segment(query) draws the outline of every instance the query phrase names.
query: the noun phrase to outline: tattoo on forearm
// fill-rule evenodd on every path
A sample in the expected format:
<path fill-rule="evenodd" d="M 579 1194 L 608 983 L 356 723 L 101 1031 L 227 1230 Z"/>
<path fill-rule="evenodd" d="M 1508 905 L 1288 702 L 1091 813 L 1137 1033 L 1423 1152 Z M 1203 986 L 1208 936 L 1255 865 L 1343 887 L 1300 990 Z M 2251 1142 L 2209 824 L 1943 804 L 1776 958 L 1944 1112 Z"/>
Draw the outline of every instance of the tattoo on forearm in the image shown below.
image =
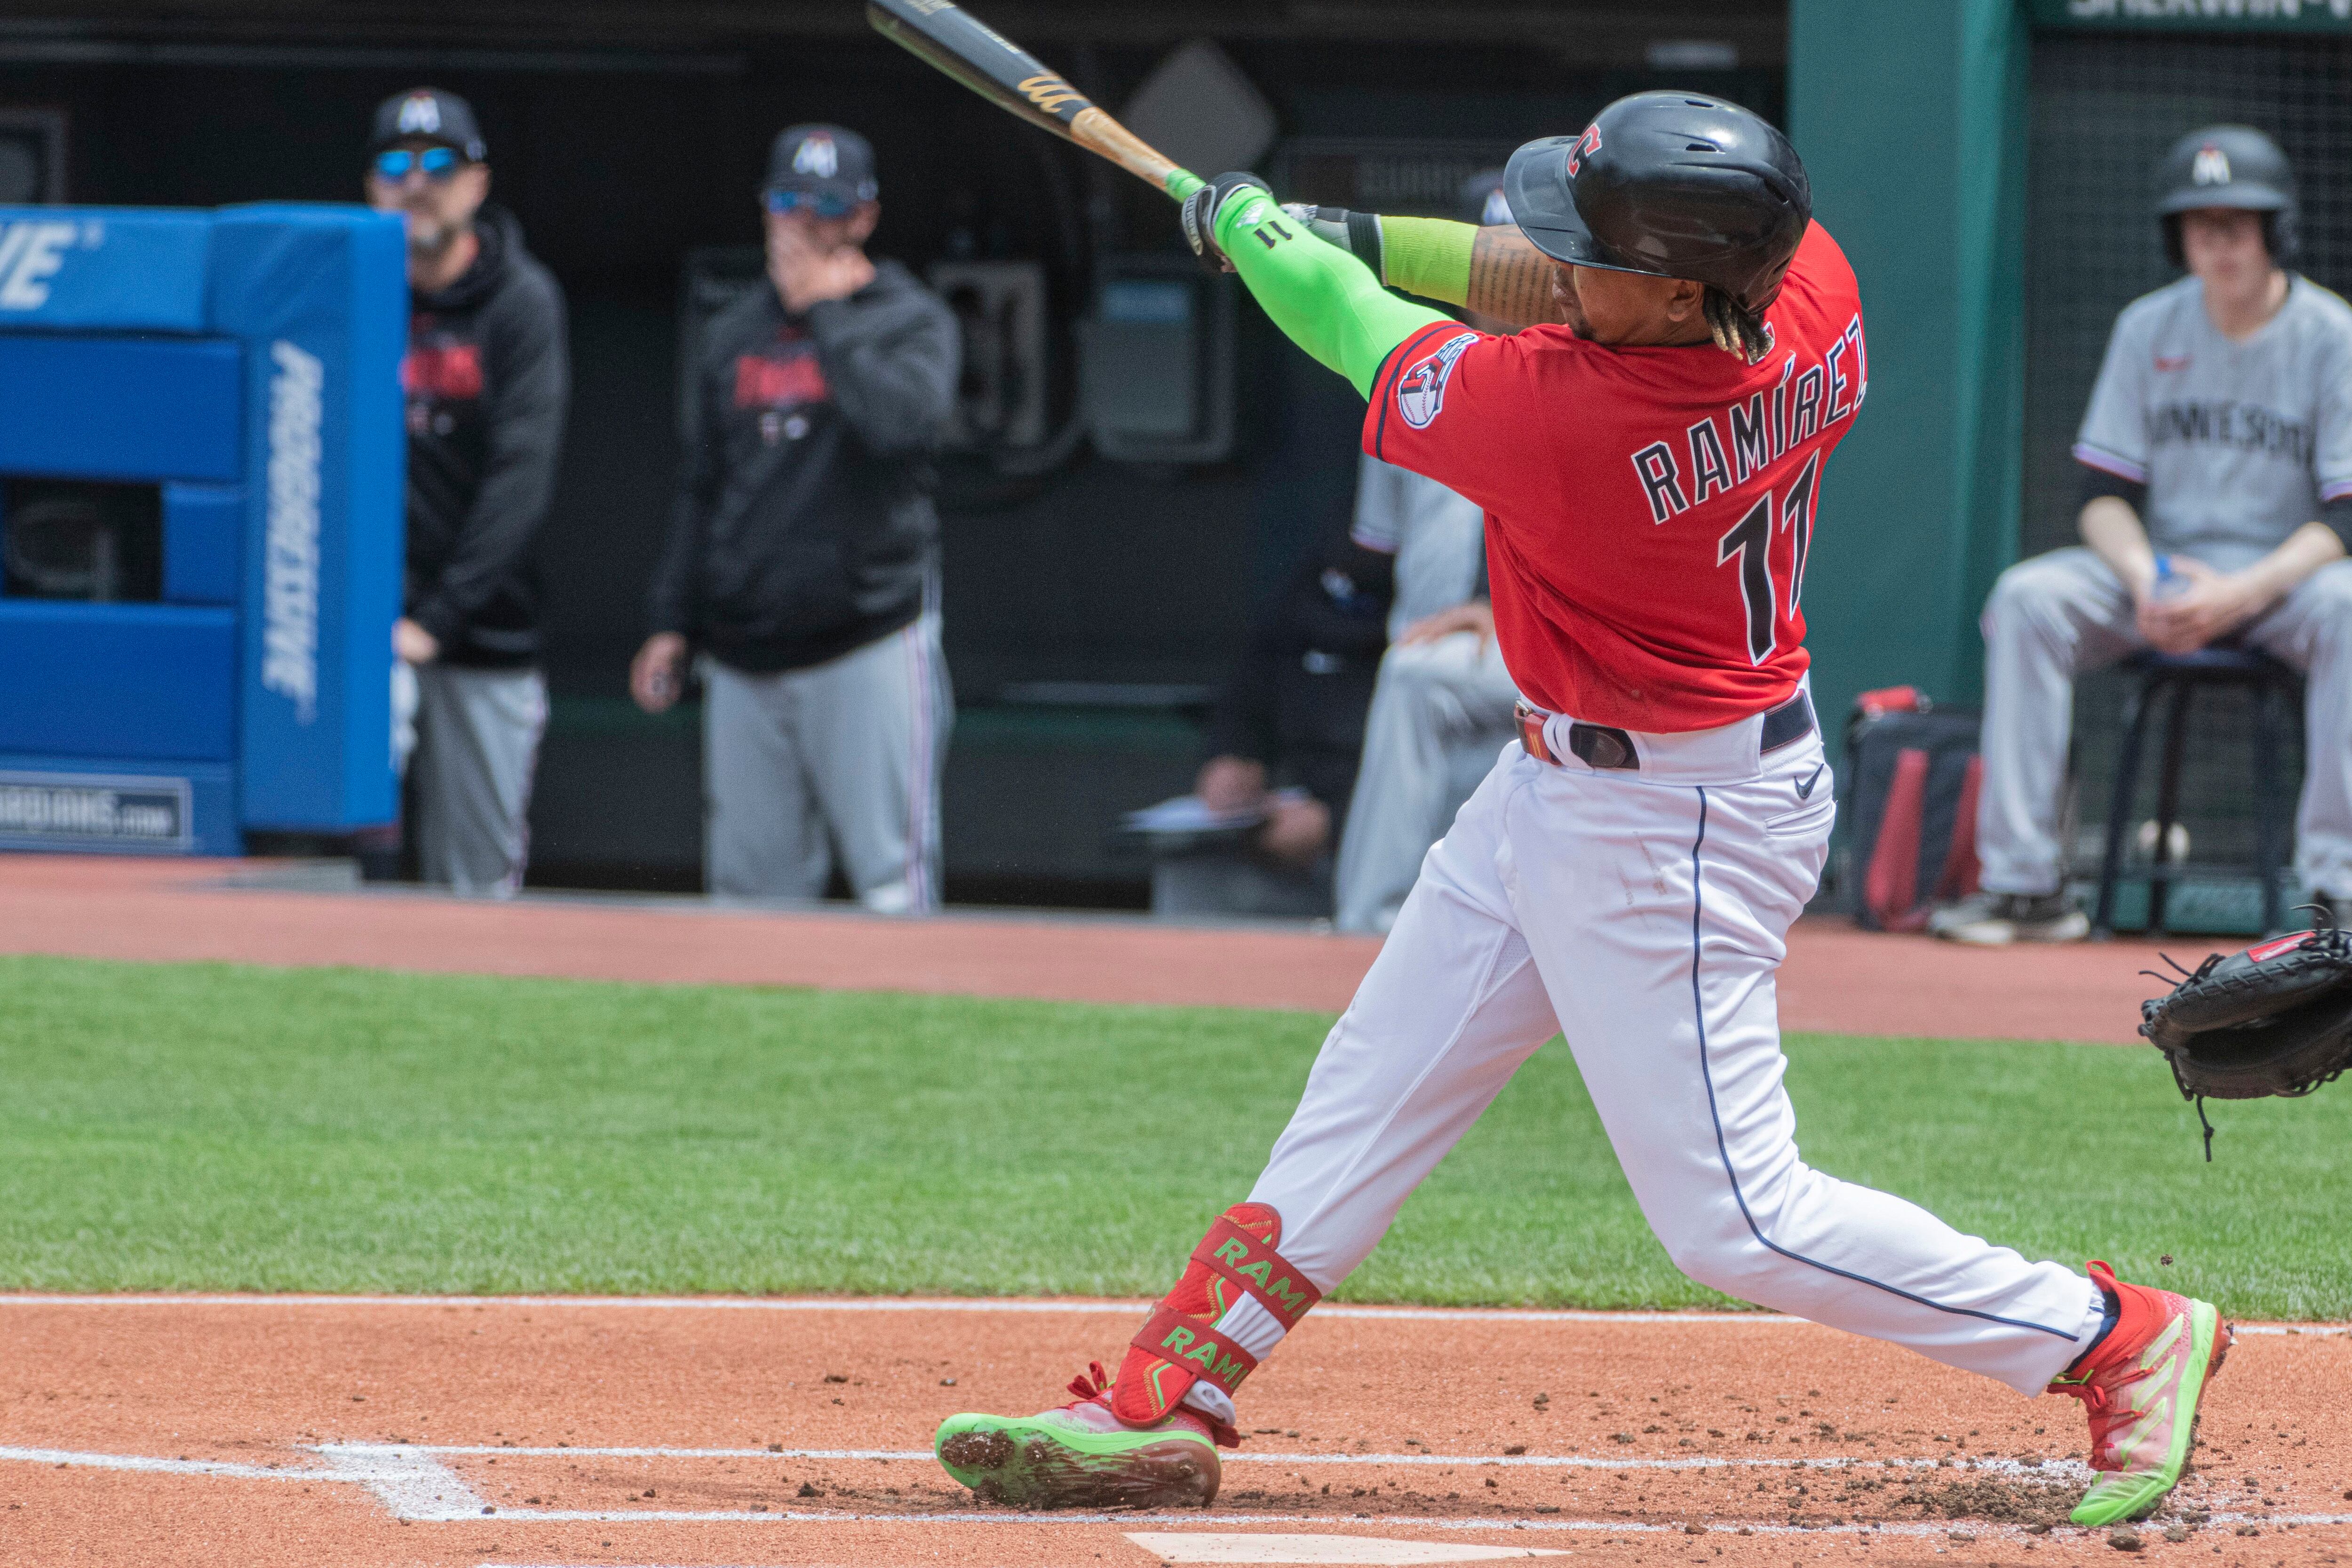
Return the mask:
<path fill-rule="evenodd" d="M 1564 320 L 1551 288 L 1557 263 L 1536 248 L 1516 226 L 1497 226 L 1482 228 L 1474 241 L 1465 303 L 1468 310 L 1507 322 L 1514 328 Z"/>

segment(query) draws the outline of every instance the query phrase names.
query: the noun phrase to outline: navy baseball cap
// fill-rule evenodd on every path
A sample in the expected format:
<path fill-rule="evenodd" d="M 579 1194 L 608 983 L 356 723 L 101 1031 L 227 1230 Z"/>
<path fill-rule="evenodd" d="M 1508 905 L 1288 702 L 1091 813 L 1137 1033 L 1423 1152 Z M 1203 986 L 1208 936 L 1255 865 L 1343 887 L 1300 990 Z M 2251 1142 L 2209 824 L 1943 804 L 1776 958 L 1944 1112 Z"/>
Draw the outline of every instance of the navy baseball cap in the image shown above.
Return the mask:
<path fill-rule="evenodd" d="M 791 126 L 780 133 L 773 143 L 764 190 L 797 192 L 833 195 L 853 202 L 873 201 L 878 194 L 872 148 L 865 138 L 842 127 L 820 122 Z"/>
<path fill-rule="evenodd" d="M 452 148 L 471 162 L 482 162 L 487 151 L 472 107 L 459 96 L 436 88 L 422 87 L 394 95 L 377 107 L 368 150 L 372 154 L 409 140 L 424 140 Z"/>

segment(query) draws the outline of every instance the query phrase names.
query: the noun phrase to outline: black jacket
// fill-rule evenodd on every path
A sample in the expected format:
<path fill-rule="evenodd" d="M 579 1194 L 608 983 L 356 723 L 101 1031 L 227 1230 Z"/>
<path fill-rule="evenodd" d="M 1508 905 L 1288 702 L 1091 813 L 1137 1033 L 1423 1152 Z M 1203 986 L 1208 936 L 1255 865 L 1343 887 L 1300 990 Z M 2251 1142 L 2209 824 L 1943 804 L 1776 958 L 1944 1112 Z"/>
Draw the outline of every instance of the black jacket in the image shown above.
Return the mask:
<path fill-rule="evenodd" d="M 570 389 L 563 296 L 552 277 L 525 248 L 520 226 L 505 210 L 485 205 L 476 219 L 481 254 L 455 283 L 437 292 L 413 292 L 410 344 L 402 370 L 408 430 L 405 614 L 441 641 L 444 660 L 462 666 L 510 667 L 529 664 L 538 656 L 539 580 L 530 550 L 551 495 Z"/>
<path fill-rule="evenodd" d="M 1335 846 L 1351 801 L 1378 669 L 1386 646 L 1386 619 L 1393 591 L 1392 557 L 1337 539 L 1307 561 L 1256 621 L 1248 648 L 1232 672 L 1213 712 L 1206 739 L 1207 756 L 1234 755 L 1264 763 L 1274 784 L 1299 786 L 1332 810 Z"/>
<path fill-rule="evenodd" d="M 948 308 L 895 262 L 880 261 L 874 282 L 848 300 L 820 302 L 801 317 L 787 316 L 773 288 L 760 288 L 711 319 L 704 331 L 688 415 L 686 462 L 667 547 L 652 589 L 653 630 L 686 635 L 732 668 L 767 673 L 822 663 L 904 627 L 920 614 L 938 553 L 938 526 L 926 460 L 951 408 L 961 356 L 959 329 Z"/>

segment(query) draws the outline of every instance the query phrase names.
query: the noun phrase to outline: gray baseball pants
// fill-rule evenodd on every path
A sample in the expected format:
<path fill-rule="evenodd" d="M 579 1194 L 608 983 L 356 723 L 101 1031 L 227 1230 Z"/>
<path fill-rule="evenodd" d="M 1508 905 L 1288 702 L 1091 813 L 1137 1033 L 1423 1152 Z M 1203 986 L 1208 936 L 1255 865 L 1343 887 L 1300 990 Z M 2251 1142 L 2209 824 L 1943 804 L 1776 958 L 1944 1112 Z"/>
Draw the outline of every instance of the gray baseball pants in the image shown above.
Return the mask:
<path fill-rule="evenodd" d="M 1984 888 L 1996 892 L 2039 895 L 2058 890 L 2064 857 L 2058 837 L 2074 678 L 2147 646 L 2136 628 L 2131 597 L 2118 578 L 2092 550 L 2067 547 L 2020 563 L 2001 574 L 1980 621 L 1987 647 L 1986 700 L 1982 742 L 1984 774 L 1977 832 Z M 2305 890 L 2336 898 L 2352 897 L 2352 560 L 2323 567 L 2241 633 L 2245 642 L 2305 674 L 2306 773 L 2297 823 L 2296 870 Z"/>
<path fill-rule="evenodd" d="M 836 847 L 849 884 L 867 909 L 885 913 L 923 913 L 937 908 L 940 896 L 940 781 L 954 711 L 936 615 L 925 615 L 906 627 L 820 666 L 772 674 L 741 672 L 714 659 L 707 662 L 705 725 L 707 881 L 713 895 L 814 900 L 824 895 Z"/>
<path fill-rule="evenodd" d="M 545 680 L 536 669 L 466 668 L 436 663 L 415 668 L 415 749 L 407 760 L 416 784 L 415 838 L 422 878 L 467 896 L 511 897 L 522 885 L 528 853 L 528 812 L 537 752 L 549 713 Z"/>
<path fill-rule="evenodd" d="M 1513 737 L 1513 710 L 1517 694 L 1496 644 L 1460 632 L 1427 644 L 1391 646 L 1382 658 L 1368 718 L 1363 754 L 1335 868 L 1336 923 L 1340 930 L 1385 933 L 1394 922 L 1431 847 L 1446 834 L 1457 812 L 1494 766 L 1496 750 Z"/>

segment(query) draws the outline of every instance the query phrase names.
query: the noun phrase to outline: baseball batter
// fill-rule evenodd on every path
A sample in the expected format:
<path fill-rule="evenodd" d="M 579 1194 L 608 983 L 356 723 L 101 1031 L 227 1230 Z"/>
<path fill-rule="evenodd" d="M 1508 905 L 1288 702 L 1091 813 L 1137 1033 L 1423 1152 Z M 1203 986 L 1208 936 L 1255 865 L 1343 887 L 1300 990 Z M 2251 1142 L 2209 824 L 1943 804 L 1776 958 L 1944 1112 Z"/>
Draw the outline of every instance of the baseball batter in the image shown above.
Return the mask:
<path fill-rule="evenodd" d="M 1822 743 L 1807 694 L 1801 591 L 1824 462 L 1862 405 L 1869 363 L 1853 271 L 1811 212 L 1806 175 L 1787 140 L 1751 112 L 1701 94 L 1644 93 L 1609 105 L 1580 135 L 1533 142 L 1513 156 L 1505 184 L 1517 229 L 1281 209 L 1254 175 L 1223 175 L 1187 202 L 1187 228 L 1205 256 L 1227 260 L 1288 336 L 1368 395 L 1365 449 L 1455 489 L 1485 508 L 1496 632 L 1527 708 L 1521 734 L 1430 855 L 1381 953 L 1321 1049 L 1298 1107 L 1247 1199 L 1223 1212 L 1107 1384 L 1098 1366 L 1072 1384 L 1075 1402 L 1028 1418 L 954 1415 L 939 1429 L 940 1460 L 982 1496 L 1030 1506 L 1208 1501 L 1245 1376 L 1373 1249 L 1406 1198 L 1546 1038 L 1563 1033 L 1643 1214 L 1679 1268 L 1727 1294 L 1914 1349 L 2032 1394 L 2049 1389 L 2085 1399 L 2099 1478 L 2074 1516 L 2095 1525 L 2149 1510 L 2182 1473 L 2200 1397 L 2231 1336 L 2211 1305 L 2024 1257 L 1955 1230 L 1913 1205 L 1810 1169 L 1798 1154 L 1776 1020 L 1775 968 L 1822 863 L 1834 810 Z M 1493 336 L 1385 292 L 1382 282 L 1507 321 L 1540 323 Z"/>

